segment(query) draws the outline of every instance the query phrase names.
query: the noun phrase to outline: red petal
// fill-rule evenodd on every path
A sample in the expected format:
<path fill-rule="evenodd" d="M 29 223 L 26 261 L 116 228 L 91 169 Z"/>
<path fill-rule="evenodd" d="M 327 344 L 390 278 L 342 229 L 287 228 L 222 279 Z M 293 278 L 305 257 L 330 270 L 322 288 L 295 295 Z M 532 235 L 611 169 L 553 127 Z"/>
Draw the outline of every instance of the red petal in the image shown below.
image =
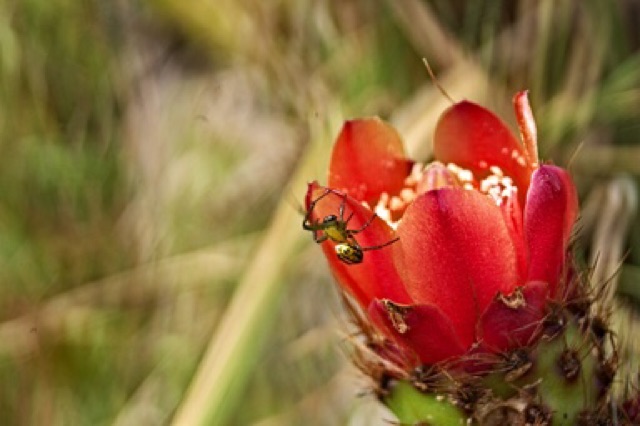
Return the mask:
<path fill-rule="evenodd" d="M 534 281 L 526 284 L 521 290 L 517 289 L 509 298 L 495 298 L 482 316 L 478 333 L 483 347 L 494 353 L 530 344 L 533 336 L 539 330 L 540 322 L 543 318 L 548 290 L 548 285 L 542 282 Z M 518 304 L 515 296 L 521 296 L 524 303 Z"/>
<path fill-rule="evenodd" d="M 528 186 L 532 169 L 528 162 L 522 147 L 504 122 L 490 111 L 476 104 L 467 101 L 463 101 L 452 106 L 443 113 L 438 122 L 434 136 L 434 154 L 436 159 L 445 163 L 454 163 L 461 167 L 471 170 L 478 178 L 482 178 L 489 174 L 488 170 L 489 166 L 497 166 L 508 176 L 512 177 L 521 192 L 520 198 L 524 201 L 524 194 Z"/>
<path fill-rule="evenodd" d="M 381 193 L 386 192 L 391 195 L 398 193 L 403 187 L 405 178 L 409 175 L 413 162 L 405 158 L 402 140 L 396 130 L 388 124 L 376 117 L 349 121 L 345 123 L 333 149 L 329 170 L 329 187 L 347 192 L 350 196 L 359 201 L 365 201 L 374 206 Z"/>
<path fill-rule="evenodd" d="M 572 228 L 577 216 L 578 204 L 576 189 L 569 175 L 565 170 L 555 166 L 542 165 L 533 175 L 525 209 L 525 233 L 529 256 L 529 264 L 528 281 L 543 281 L 549 283 L 552 295 L 554 294 L 562 273 L 567 248 Z"/>
<path fill-rule="evenodd" d="M 504 220 L 516 250 L 518 270 L 519 282 L 524 282 L 527 272 L 527 252 L 525 247 L 523 225 L 523 213 L 518 200 L 518 197 L 514 195 L 509 196 L 504 198 L 500 207 L 502 211 Z"/>
<path fill-rule="evenodd" d="M 489 197 L 473 191 L 444 188 L 422 194 L 408 208 L 398 229 L 399 242 L 396 246 L 398 268 L 403 275 L 407 290 L 416 303 L 436 305 L 451 320 L 463 344 L 468 345 L 475 339 L 475 329 L 478 318 L 499 291 L 510 293 L 518 283 L 517 261 L 515 248 L 499 207 Z"/>
<path fill-rule="evenodd" d="M 340 284 L 344 288 L 357 299 L 363 308 L 367 307 L 373 298 L 388 298 L 396 300 L 400 303 L 412 303 L 395 268 L 391 247 L 397 243 L 379 249 L 365 250 L 362 263 L 348 265 L 339 260 L 335 252 L 335 243 L 329 240 L 322 243 L 322 247 L 333 273 Z M 312 222 L 320 222 L 327 215 L 339 215 L 340 206 L 344 204 L 344 211 L 343 216 L 345 220 L 353 214 L 348 224 L 348 229 L 360 229 L 372 218 L 373 212 L 352 198 L 346 197 L 334 190 L 328 190 L 331 192 L 316 203 L 309 217 Z M 355 235 L 355 239 L 363 249 L 378 246 L 389 242 L 396 238 L 395 232 L 388 226 L 386 222 L 376 216 L 366 228 Z M 306 199 L 306 207 L 309 211 L 311 203 L 327 192 L 327 188 L 320 187 L 316 182 L 309 184 Z M 318 230 L 319 236 L 323 232 Z"/>
<path fill-rule="evenodd" d="M 368 308 L 370 317 L 374 324 L 398 344 L 407 350 L 415 353 L 424 364 L 434 364 L 451 357 L 463 355 L 465 348 L 457 337 L 452 324 L 448 319 L 437 307 L 430 305 L 398 306 L 388 301 L 374 300 Z M 393 313 L 395 307 L 399 308 L 400 312 Z"/>

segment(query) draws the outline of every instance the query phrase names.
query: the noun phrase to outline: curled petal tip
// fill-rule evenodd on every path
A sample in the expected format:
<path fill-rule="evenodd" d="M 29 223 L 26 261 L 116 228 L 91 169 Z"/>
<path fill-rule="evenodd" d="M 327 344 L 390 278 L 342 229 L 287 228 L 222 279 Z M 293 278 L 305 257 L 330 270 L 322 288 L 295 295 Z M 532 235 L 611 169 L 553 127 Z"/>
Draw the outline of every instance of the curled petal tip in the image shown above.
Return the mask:
<path fill-rule="evenodd" d="M 317 181 L 311 181 L 307 183 L 307 190 L 305 196 L 305 209 L 308 210 L 313 199 L 313 194 L 314 190 L 318 185 Z"/>
<path fill-rule="evenodd" d="M 534 167 L 536 167 L 538 163 L 537 134 L 537 130 L 535 122 L 528 98 L 528 89 L 517 93 L 513 96 L 513 101 L 516 117 L 528 163 Z"/>

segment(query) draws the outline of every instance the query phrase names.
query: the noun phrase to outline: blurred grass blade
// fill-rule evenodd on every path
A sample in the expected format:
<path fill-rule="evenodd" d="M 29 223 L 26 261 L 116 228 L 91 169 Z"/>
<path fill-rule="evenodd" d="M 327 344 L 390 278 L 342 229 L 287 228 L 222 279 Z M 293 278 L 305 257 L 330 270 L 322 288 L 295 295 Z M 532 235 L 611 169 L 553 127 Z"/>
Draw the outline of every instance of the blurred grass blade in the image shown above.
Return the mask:
<path fill-rule="evenodd" d="M 209 345 L 186 395 L 173 420 L 173 425 L 223 425 L 240 402 L 242 390 L 258 360 L 261 344 L 271 325 L 285 281 L 282 276 L 283 269 L 295 252 L 298 243 L 304 235 L 300 228 L 301 218 L 299 212 L 286 201 L 279 204 L 271 223 L 236 291 Z M 323 160 L 330 145 L 314 142 L 310 144 L 289 185 L 294 194 L 303 194 L 306 182 L 315 163 Z M 316 140 L 319 133 L 314 133 Z"/>

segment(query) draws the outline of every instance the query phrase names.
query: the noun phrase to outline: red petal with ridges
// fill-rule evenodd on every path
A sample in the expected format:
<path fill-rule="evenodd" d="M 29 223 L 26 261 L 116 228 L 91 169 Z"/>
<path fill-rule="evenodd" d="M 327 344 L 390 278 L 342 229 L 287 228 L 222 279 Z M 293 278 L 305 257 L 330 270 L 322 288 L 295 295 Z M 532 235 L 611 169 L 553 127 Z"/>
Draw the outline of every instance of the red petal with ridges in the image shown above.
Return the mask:
<path fill-rule="evenodd" d="M 421 194 L 408 208 L 398 229 L 399 241 L 394 248 L 397 258 L 396 264 L 403 277 L 407 290 L 417 304 L 432 304 L 439 307 L 452 322 L 462 343 L 469 346 L 474 340 L 477 320 L 499 291 L 509 293 L 518 285 L 516 251 L 500 209 L 489 197 L 473 191 L 446 188 Z"/>
<path fill-rule="evenodd" d="M 463 101 L 452 106 L 443 113 L 437 124 L 434 136 L 434 155 L 437 160 L 446 163 L 454 163 L 461 167 L 471 170 L 478 178 L 482 178 L 489 174 L 488 167 L 496 165 L 507 175 L 513 178 L 515 183 L 521 191 L 520 198 L 522 202 L 529 183 L 532 167 L 526 162 L 527 157 L 521 145 L 510 130 L 501 119 L 488 110 L 476 104 L 467 101 Z"/>
<path fill-rule="evenodd" d="M 328 186 L 346 192 L 352 197 L 359 201 L 365 201 L 372 205 L 376 203 L 381 193 L 386 192 L 391 195 L 395 195 L 403 188 L 405 178 L 409 175 L 413 162 L 405 157 L 402 139 L 395 129 L 388 124 L 376 117 L 349 121 L 345 122 L 333 149 L 329 170 Z"/>
<path fill-rule="evenodd" d="M 539 330 L 540 322 L 544 316 L 544 311 L 547 298 L 548 287 L 546 283 L 538 281 L 528 282 L 522 289 L 517 290 L 511 296 L 504 299 L 495 298 L 483 315 L 479 324 L 478 336 L 483 348 L 491 352 L 498 352 L 530 344 L 533 336 Z M 523 303 L 519 304 L 516 299 L 517 291 L 522 298 Z"/>
<path fill-rule="evenodd" d="M 524 221 L 526 242 L 529 254 L 529 262 L 528 281 L 543 281 L 549 283 L 551 295 L 555 295 L 555 291 L 561 276 L 565 258 L 565 254 L 573 225 L 576 219 L 578 210 L 578 201 L 575 187 L 569 175 L 565 170 L 555 166 L 544 165 L 534 172 L 530 189 L 528 193 L 524 216 Z"/>
<path fill-rule="evenodd" d="M 372 322 L 390 338 L 406 349 L 415 353 L 424 364 L 434 364 L 448 358 L 463 355 L 466 349 L 457 337 L 452 324 L 446 316 L 436 307 L 432 305 L 419 305 L 409 306 L 407 311 L 399 318 L 394 318 L 383 301 L 379 300 L 374 300 L 369 307 L 368 311 Z M 402 333 L 398 331 L 399 324 L 403 326 Z"/>
<path fill-rule="evenodd" d="M 332 271 L 341 286 L 356 298 L 365 310 L 373 298 L 388 298 L 396 300 L 400 303 L 409 303 L 413 302 L 406 291 L 393 263 L 392 247 L 395 243 L 383 248 L 364 251 L 363 263 L 348 265 L 339 260 L 335 252 L 335 243 L 331 241 L 324 241 L 322 246 Z M 348 225 L 348 229 L 361 229 L 372 217 L 374 213 L 349 196 L 345 197 L 333 190 L 314 205 L 310 219 L 314 222 L 320 222 L 327 215 L 339 215 L 340 206 L 344 203 L 344 217 L 345 221 L 353 213 Z M 395 232 L 382 219 L 375 217 L 369 226 L 354 236 L 362 248 L 372 247 L 384 244 L 396 238 Z M 306 209 L 310 209 L 310 204 L 328 191 L 315 182 L 309 184 L 306 199 Z"/>

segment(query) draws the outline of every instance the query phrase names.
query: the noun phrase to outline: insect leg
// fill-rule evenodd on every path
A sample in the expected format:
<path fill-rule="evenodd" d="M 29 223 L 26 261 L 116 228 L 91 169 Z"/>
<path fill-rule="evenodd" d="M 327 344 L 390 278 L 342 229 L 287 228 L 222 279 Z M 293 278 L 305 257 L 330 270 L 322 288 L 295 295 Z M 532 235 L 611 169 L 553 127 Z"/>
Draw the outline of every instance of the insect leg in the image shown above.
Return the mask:
<path fill-rule="evenodd" d="M 318 236 L 318 234 L 315 230 L 313 236 L 315 242 L 319 244 L 327 240 L 328 238 L 329 237 L 325 234 Z"/>
<path fill-rule="evenodd" d="M 309 208 L 306 213 L 303 220 L 303 229 L 312 231 L 324 229 L 316 222 L 311 222 L 311 215 L 314 209 L 316 204 L 322 199 L 332 192 L 330 188 L 326 188 L 323 194 L 318 197 L 310 203 Z"/>
<path fill-rule="evenodd" d="M 356 234 L 362 231 L 368 227 L 378 215 L 376 213 L 372 213 L 374 214 L 367 220 L 363 226 L 358 229 L 353 230 L 349 230 L 349 233 L 352 234 Z"/>

